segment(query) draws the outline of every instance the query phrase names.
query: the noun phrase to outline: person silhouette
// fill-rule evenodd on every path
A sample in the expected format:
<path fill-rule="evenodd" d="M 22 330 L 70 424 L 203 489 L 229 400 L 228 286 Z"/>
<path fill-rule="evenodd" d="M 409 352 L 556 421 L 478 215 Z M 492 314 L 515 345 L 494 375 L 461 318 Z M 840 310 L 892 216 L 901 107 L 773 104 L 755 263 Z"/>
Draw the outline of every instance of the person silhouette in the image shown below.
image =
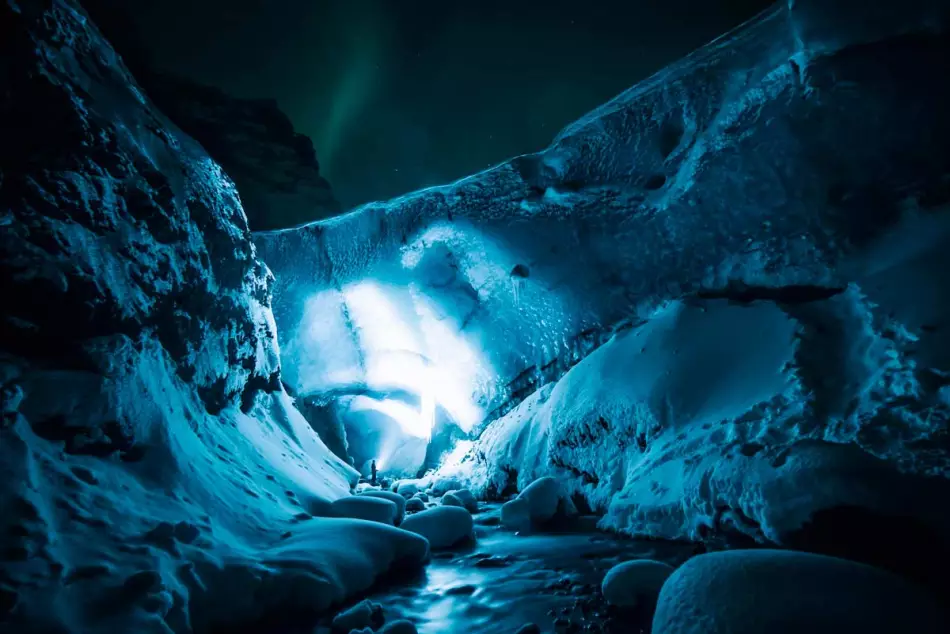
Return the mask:
<path fill-rule="evenodd" d="M 372 459 L 371 466 L 371 484 L 376 485 L 377 483 L 377 470 L 376 461 Z"/>

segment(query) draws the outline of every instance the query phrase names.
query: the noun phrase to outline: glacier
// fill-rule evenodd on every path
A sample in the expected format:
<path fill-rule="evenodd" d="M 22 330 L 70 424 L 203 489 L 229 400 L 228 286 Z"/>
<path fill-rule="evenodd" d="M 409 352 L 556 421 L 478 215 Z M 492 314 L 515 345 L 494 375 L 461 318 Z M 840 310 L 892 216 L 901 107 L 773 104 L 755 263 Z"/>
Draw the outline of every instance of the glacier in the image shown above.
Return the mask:
<path fill-rule="evenodd" d="M 855 506 L 886 514 L 921 513 L 928 505 L 923 494 L 894 501 L 894 491 L 938 487 L 948 472 L 947 293 L 937 271 L 947 270 L 949 97 L 938 85 L 947 74 L 946 7 L 937 2 L 882 3 L 872 11 L 852 2 L 785 2 L 635 87 L 563 130 L 549 147 L 454 183 L 363 207 L 343 216 L 290 229 L 254 234 L 255 245 L 275 275 L 274 314 L 281 336 L 284 379 L 295 393 L 334 399 L 374 391 L 377 410 L 396 393 L 429 422 L 425 402 L 432 397 L 473 443 L 465 454 L 446 459 L 429 480 L 450 479 L 494 497 L 547 474 L 564 479 L 584 505 L 604 514 L 601 527 L 652 537 L 695 540 L 721 531 L 760 542 L 787 543 L 818 511 Z M 882 484 L 869 487 L 862 473 Z"/>
<path fill-rule="evenodd" d="M 466 488 L 485 501 L 503 501 L 541 478 L 556 484 L 564 507 L 597 516 L 598 528 L 628 536 L 696 542 L 704 549 L 769 545 L 857 560 L 938 588 L 950 557 L 944 497 L 950 472 L 950 342 L 947 335 L 950 216 L 950 52 L 948 7 L 941 1 L 786 0 L 564 128 L 547 149 L 509 160 L 469 178 L 289 229 L 251 233 L 239 189 L 202 146 L 158 109 L 75 0 L 1 0 L 0 41 L 6 87 L 0 98 L 0 397 L 0 628 L 36 632 L 157 632 L 284 631 L 346 607 L 398 573 L 418 571 L 430 561 L 430 539 L 406 529 L 344 515 L 375 463 L 422 510 L 444 492 Z M 661 591 L 660 632 L 688 631 L 676 602 L 697 593 L 711 560 L 701 555 Z M 796 575 L 819 568 L 870 579 L 862 569 L 794 553 L 786 563 Z M 437 542 L 449 526 L 423 519 L 466 512 L 447 508 L 416 519 Z M 725 574 L 758 557 L 742 553 L 722 558 Z M 497 508 L 464 528 L 482 537 Z M 484 557 L 484 567 L 508 565 L 507 555 Z M 543 536 L 526 544 L 567 544 Z"/>

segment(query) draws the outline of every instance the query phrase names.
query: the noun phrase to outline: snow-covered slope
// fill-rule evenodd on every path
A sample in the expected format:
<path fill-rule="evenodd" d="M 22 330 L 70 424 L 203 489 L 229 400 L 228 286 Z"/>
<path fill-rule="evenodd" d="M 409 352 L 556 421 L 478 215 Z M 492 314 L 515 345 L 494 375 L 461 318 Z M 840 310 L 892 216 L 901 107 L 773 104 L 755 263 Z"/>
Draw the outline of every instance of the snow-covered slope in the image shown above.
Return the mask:
<path fill-rule="evenodd" d="M 935 0 L 867 4 L 851 0 L 787 1 L 614 99 L 564 130 L 550 147 L 449 185 L 370 205 L 336 219 L 254 237 L 264 259 L 276 274 L 275 309 L 288 381 L 304 394 L 334 394 L 367 390 L 410 390 L 482 415 L 490 423 L 464 465 L 446 465 L 443 474 L 460 473 L 482 490 L 501 489 L 513 469 L 521 485 L 538 475 L 556 472 L 607 514 L 605 526 L 666 537 L 695 537 L 727 523 L 754 537 L 776 539 L 819 509 L 848 504 L 879 507 L 895 498 L 895 486 L 865 487 L 864 473 L 948 474 L 948 295 L 941 271 L 946 271 L 950 222 L 950 102 L 946 3 Z M 407 351 L 419 362 L 415 372 L 395 361 Z M 608 339 L 608 343 L 554 384 L 578 360 Z M 409 334 L 392 337 L 389 323 Z"/>
<path fill-rule="evenodd" d="M 380 574 L 401 561 L 418 563 L 427 557 L 428 544 L 417 536 L 378 524 L 310 517 L 350 490 L 358 474 L 329 452 L 281 388 L 275 327 L 269 304 L 270 273 L 257 257 L 234 185 L 194 141 L 177 131 L 150 103 L 74 0 L 3 0 L 0 4 L 0 43 L 4 88 L 0 98 L 0 387 L 3 393 L 0 432 L 0 627 L 4 632 L 185 632 L 252 624 L 261 618 L 322 610 L 369 586 Z"/>

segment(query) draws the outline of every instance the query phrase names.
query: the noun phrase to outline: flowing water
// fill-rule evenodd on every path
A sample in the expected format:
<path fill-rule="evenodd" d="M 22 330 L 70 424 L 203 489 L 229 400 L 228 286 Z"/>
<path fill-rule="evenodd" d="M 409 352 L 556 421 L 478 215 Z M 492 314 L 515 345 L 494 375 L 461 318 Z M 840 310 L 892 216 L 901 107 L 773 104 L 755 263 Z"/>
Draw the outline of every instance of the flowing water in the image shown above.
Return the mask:
<path fill-rule="evenodd" d="M 380 590 L 369 597 L 383 606 L 387 621 L 400 618 L 414 622 L 421 634 L 513 634 L 526 623 L 536 623 L 542 632 L 636 633 L 649 631 L 652 607 L 628 612 L 608 609 L 600 595 L 600 583 L 609 568 L 622 561 L 643 558 L 656 559 L 678 565 L 694 554 L 693 545 L 633 540 L 596 531 L 594 527 L 595 518 L 584 518 L 555 532 L 519 535 L 498 527 L 498 507 L 486 505 L 476 517 L 477 541 L 464 549 L 434 554 L 433 560 L 419 577 Z"/>

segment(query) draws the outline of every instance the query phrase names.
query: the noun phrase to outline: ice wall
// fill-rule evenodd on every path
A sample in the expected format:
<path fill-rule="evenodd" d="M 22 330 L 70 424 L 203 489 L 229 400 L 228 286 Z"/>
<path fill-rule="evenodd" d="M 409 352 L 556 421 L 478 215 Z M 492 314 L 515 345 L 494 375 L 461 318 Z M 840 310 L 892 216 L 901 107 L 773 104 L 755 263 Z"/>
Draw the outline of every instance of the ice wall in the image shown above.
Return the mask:
<path fill-rule="evenodd" d="M 944 99 L 934 86 L 939 60 L 940 39 L 925 34 L 939 19 L 939 2 L 896 6 L 856 26 L 842 3 L 797 3 L 775 7 L 751 23 L 635 87 L 563 131 L 547 151 L 518 158 L 454 184 L 364 207 L 343 217 L 286 231 L 257 234 L 256 243 L 276 275 L 275 312 L 281 331 L 288 379 L 304 393 L 366 378 L 353 333 L 371 326 L 347 323 L 345 295 L 362 284 L 383 292 L 402 322 L 424 331 L 411 295 L 423 302 L 446 330 L 486 357 L 477 378 L 460 379 L 489 411 L 514 390 L 508 384 L 523 372 L 536 372 L 575 345 L 578 337 L 648 312 L 664 299 L 746 285 L 774 288 L 801 286 L 839 287 L 853 275 L 842 263 L 903 215 L 924 212 L 939 202 L 946 165 Z M 876 46 L 870 43 L 905 30 L 919 33 Z"/>
<path fill-rule="evenodd" d="M 485 453 L 487 475 L 472 484 L 483 487 L 522 460 L 518 481 L 550 471 L 575 484 L 623 530 L 672 537 L 695 537 L 717 516 L 715 487 L 730 491 L 722 504 L 752 521 L 743 531 L 758 538 L 779 536 L 769 502 L 737 501 L 746 477 L 694 466 L 681 482 L 676 460 L 719 464 L 728 445 L 782 449 L 812 440 L 837 444 L 916 474 L 946 474 L 947 294 L 937 278 L 946 267 L 950 110 L 946 4 L 929 0 L 875 3 L 807 0 L 784 3 L 629 90 L 562 131 L 550 146 L 455 183 L 365 207 L 333 220 L 254 237 L 263 258 L 275 272 L 275 314 L 283 342 L 282 358 L 298 389 L 327 389 L 307 382 L 319 372 L 358 368 L 360 344 L 351 345 L 346 360 L 330 358 L 337 346 L 307 339 L 314 299 L 366 283 L 385 287 L 388 297 L 424 296 L 443 326 L 481 357 L 478 382 L 444 374 L 467 390 L 488 421 L 518 405 L 509 416 L 489 425 L 473 454 Z M 766 304 L 737 314 L 718 307 L 707 318 L 741 322 L 756 311 L 747 331 L 708 324 L 709 337 L 723 338 L 711 373 L 704 367 L 686 390 L 696 401 L 669 412 L 651 398 L 675 392 L 641 379 L 656 372 L 686 373 L 692 338 L 633 368 L 632 333 L 617 334 L 601 353 L 610 364 L 586 360 L 556 386 L 549 383 L 616 331 L 652 332 L 676 303 L 721 301 Z M 587 420 L 597 431 L 594 401 L 626 404 L 605 431 L 557 445 Z M 821 464 L 835 464 L 837 458 L 815 457 L 801 487 L 817 486 Z M 623 448 L 607 449 L 617 424 L 633 435 Z M 827 506 L 867 498 L 850 492 L 815 504 Z M 749 416 L 755 425 L 719 430 L 717 420 L 737 425 Z M 651 444 L 663 437 L 676 459 Z"/>

